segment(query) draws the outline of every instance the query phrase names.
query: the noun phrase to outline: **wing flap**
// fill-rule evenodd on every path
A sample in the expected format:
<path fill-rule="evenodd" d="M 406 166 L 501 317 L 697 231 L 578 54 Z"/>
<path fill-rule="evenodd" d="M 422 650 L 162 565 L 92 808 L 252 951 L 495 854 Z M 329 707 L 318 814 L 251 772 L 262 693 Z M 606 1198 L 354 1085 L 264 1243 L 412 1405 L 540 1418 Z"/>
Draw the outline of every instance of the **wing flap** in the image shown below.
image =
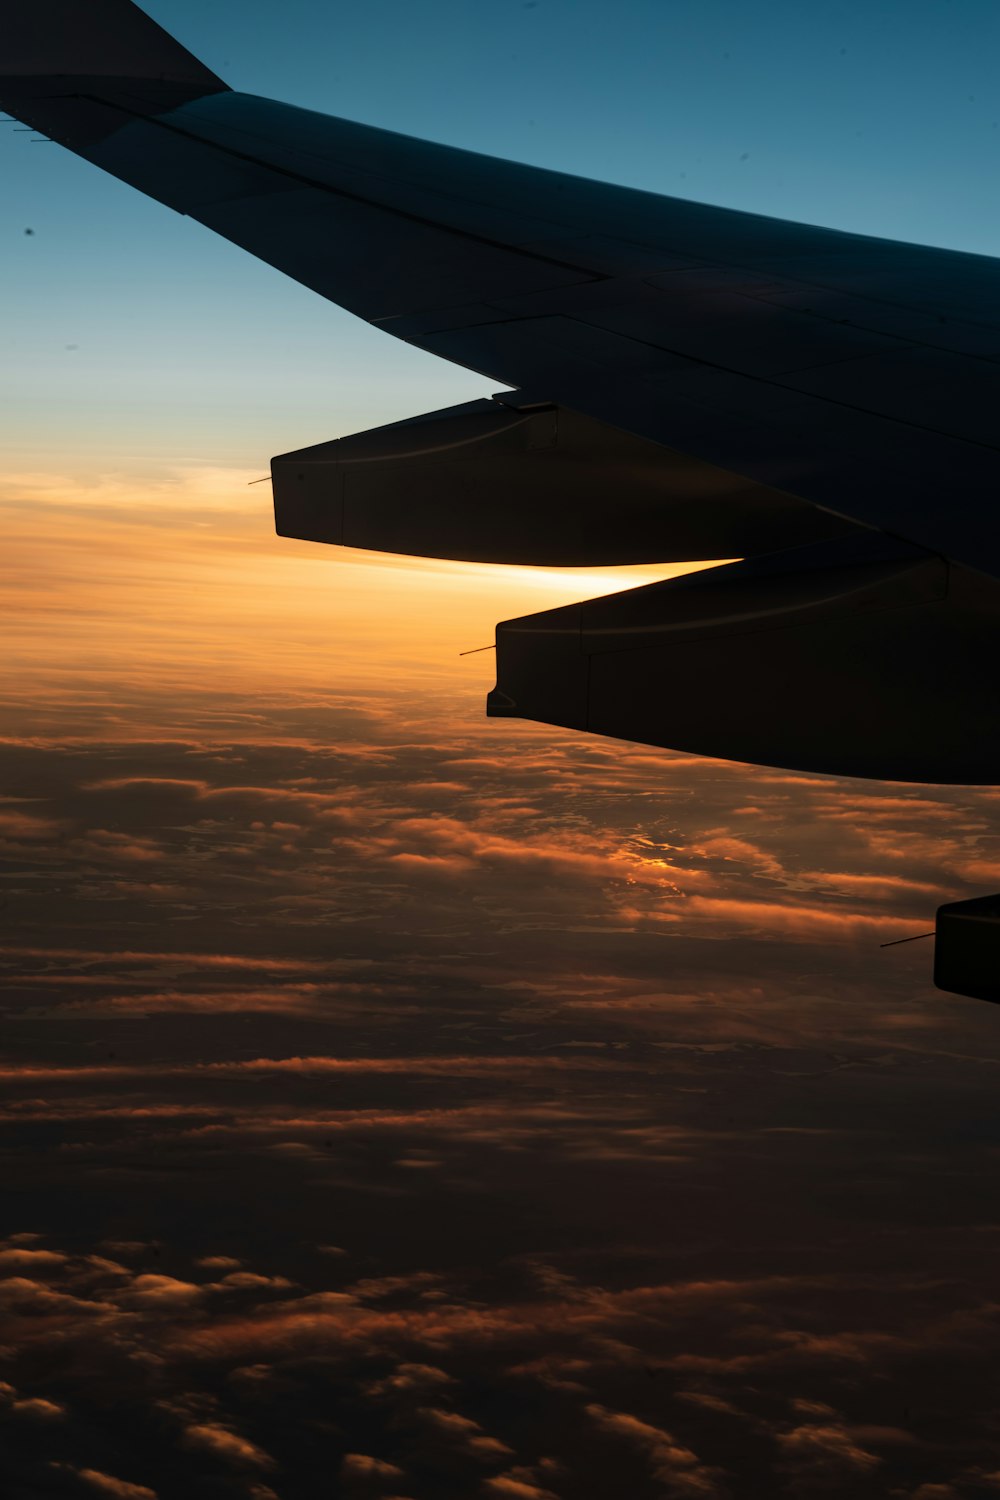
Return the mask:
<path fill-rule="evenodd" d="M 562 566 L 663 562 L 765 551 L 843 534 L 853 528 L 788 495 L 749 484 L 741 478 L 552 404 L 518 407 L 516 395 L 479 401 L 272 459 L 276 529 L 283 535 L 374 550 L 477 561 Z"/>
<path fill-rule="evenodd" d="M 992 663 L 1000 606 L 989 582 L 908 545 L 869 535 L 736 564 L 511 621 L 497 627 L 497 686 L 487 702 L 490 715 L 520 717 L 678 750 L 794 769 L 895 780 L 994 784 L 1000 775 L 1000 693 Z M 933 691 L 934 713 L 927 712 L 929 684 Z"/>

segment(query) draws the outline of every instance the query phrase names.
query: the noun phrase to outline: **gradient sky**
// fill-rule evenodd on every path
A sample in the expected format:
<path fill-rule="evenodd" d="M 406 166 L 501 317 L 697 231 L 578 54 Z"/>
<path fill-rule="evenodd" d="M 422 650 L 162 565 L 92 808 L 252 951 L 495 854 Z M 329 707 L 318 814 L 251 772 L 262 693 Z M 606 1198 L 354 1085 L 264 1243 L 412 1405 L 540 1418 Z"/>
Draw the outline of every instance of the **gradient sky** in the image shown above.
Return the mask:
<path fill-rule="evenodd" d="M 997 1405 L 1000 1014 L 932 988 L 930 942 L 880 950 L 879 942 L 926 931 L 940 902 L 997 888 L 1000 790 L 885 785 L 740 766 L 482 716 L 493 658 L 456 654 L 491 640 L 494 621 L 669 570 L 578 574 L 384 559 L 275 538 L 267 484 L 248 488 L 274 453 L 488 392 L 489 384 L 391 341 L 72 157 L 10 130 L 0 134 L 4 360 L 0 700 L 0 971 L 0 1494 L 19 1500 L 746 1500 L 985 1500 L 1000 1493 Z M 746 4 L 310 5 L 160 0 L 152 13 L 235 86 L 461 145 L 721 203 L 990 253 L 1000 245 L 993 114 L 998 13 L 986 4 Z"/>

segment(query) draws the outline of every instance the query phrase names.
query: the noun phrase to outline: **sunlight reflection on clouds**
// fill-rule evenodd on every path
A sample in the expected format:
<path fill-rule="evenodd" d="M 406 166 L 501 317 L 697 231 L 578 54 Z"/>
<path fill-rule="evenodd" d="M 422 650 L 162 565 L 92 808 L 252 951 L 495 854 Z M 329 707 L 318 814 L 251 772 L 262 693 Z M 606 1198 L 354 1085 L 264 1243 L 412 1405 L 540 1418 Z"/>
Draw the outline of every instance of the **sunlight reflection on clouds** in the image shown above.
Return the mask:
<path fill-rule="evenodd" d="M 700 759 L 481 717 L 485 659 L 456 656 L 498 617 L 555 602 L 549 580 L 325 554 L 268 538 L 262 513 L 211 495 L 230 481 L 166 482 L 132 513 L 127 486 L 59 498 L 43 485 L 11 514 L 20 574 L 2 680 L 0 851 L 6 877 L 0 1131 L 9 1235 L 0 1247 L 0 1475 L 12 1495 L 312 1500 L 315 1495 L 601 1500 L 608 1496 L 923 1495 L 989 1493 L 994 1433 L 988 1374 L 995 1360 L 996 1012 L 931 989 L 929 944 L 879 951 L 879 941 L 923 931 L 941 899 L 977 892 L 1000 864 L 995 791 L 854 783 Z"/>

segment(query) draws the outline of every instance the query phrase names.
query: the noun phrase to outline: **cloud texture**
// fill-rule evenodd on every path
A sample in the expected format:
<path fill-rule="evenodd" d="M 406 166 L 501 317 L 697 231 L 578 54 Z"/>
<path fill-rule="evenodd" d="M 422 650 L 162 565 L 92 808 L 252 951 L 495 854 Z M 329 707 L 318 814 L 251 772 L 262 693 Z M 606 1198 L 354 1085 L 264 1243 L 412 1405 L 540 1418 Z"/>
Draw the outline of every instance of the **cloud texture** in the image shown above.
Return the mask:
<path fill-rule="evenodd" d="M 929 943 L 880 950 L 878 943 L 928 930 L 939 901 L 977 892 L 1000 871 L 995 792 L 851 783 L 696 759 L 480 718 L 481 667 L 417 669 L 452 633 L 473 589 L 463 574 L 446 612 L 447 574 L 345 564 L 343 598 L 324 605 L 334 573 L 296 552 L 287 606 L 265 579 L 274 547 L 244 513 L 190 489 L 178 523 L 163 502 L 132 514 L 115 488 L 54 503 L 43 485 L 15 504 L 17 548 L 37 565 L 69 514 L 77 528 L 55 558 L 46 600 L 25 575 L 22 616 L 2 678 L 0 857 L 5 867 L 0 1162 L 6 1233 L 0 1244 L 0 1489 L 19 1500 L 95 1495 L 130 1500 L 314 1500 L 314 1496 L 510 1500 L 756 1500 L 757 1496 L 974 1497 L 996 1493 L 996 1101 L 1000 1048 L 995 1010 L 932 990 Z M 401 581 L 372 645 L 335 633 L 354 612 L 379 612 L 393 570 Z M 536 580 L 507 609 L 538 608 Z"/>

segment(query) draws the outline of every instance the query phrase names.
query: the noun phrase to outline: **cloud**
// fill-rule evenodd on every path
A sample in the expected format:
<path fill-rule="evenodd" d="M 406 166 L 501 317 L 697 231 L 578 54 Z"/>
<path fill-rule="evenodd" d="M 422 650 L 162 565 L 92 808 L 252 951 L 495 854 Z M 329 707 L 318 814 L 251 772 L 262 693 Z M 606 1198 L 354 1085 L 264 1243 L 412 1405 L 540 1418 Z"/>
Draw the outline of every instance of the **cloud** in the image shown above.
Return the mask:
<path fill-rule="evenodd" d="M 155 1294 L 167 1282 L 167 1300 L 137 1303 L 118 1266 L 94 1265 L 90 1256 L 69 1257 L 48 1272 L 57 1285 L 35 1284 L 47 1297 L 24 1323 L 25 1349 L 58 1361 L 74 1392 L 74 1414 L 87 1423 L 91 1391 L 128 1368 L 140 1432 L 143 1389 L 184 1425 L 183 1453 L 197 1466 L 214 1459 L 239 1472 L 269 1472 L 273 1462 L 262 1413 L 279 1411 L 293 1453 L 297 1406 L 313 1387 L 325 1411 L 331 1377 L 344 1391 L 346 1422 L 357 1391 L 357 1431 L 375 1429 L 393 1434 L 392 1463 L 406 1469 L 408 1432 L 421 1432 L 457 1457 L 493 1466 L 498 1483 L 482 1494 L 529 1500 L 562 1491 L 558 1466 L 517 1464 L 509 1441 L 449 1404 L 447 1397 L 488 1367 L 492 1387 L 530 1377 L 540 1381 L 533 1407 L 563 1413 L 552 1429 L 554 1439 L 583 1395 L 582 1417 L 608 1442 L 594 1473 L 613 1474 L 615 1444 L 629 1445 L 659 1493 L 681 1500 L 714 1500 L 726 1492 L 726 1476 L 702 1457 L 704 1420 L 730 1419 L 786 1396 L 797 1417 L 793 1427 L 758 1423 L 759 1434 L 772 1434 L 772 1477 L 822 1489 L 828 1475 L 905 1474 L 919 1442 L 903 1428 L 842 1422 L 827 1395 L 836 1360 L 849 1361 L 853 1389 L 884 1389 L 897 1363 L 933 1357 L 936 1368 L 987 1344 L 994 1320 L 988 1311 L 923 1321 L 907 1337 L 870 1329 L 835 1336 L 810 1327 L 829 1318 L 829 1307 L 859 1299 L 888 1311 L 921 1294 L 919 1277 L 909 1284 L 894 1273 L 881 1283 L 863 1275 L 770 1276 L 602 1285 L 573 1273 L 595 1260 L 595 1250 L 583 1246 L 559 1259 L 533 1257 L 508 1266 L 504 1275 L 515 1278 L 502 1298 L 471 1297 L 449 1277 L 437 1277 L 434 1302 L 426 1302 L 426 1273 L 367 1278 L 343 1290 L 304 1291 L 248 1270 L 244 1310 L 223 1318 L 201 1299 L 172 1306 L 168 1276 L 133 1278 Z M 605 1397 L 613 1391 L 646 1402 L 664 1374 L 697 1370 L 727 1394 L 681 1389 L 672 1422 L 662 1424 Z M 60 1290 L 85 1272 L 107 1284 L 96 1324 L 84 1324 L 74 1298 Z M 216 1393 L 221 1379 L 241 1410 L 223 1416 Z M 255 1365 L 231 1368 L 248 1348 L 268 1354 Z M 386 1375 L 363 1378 L 373 1360 L 392 1360 Z M 417 1353 L 447 1355 L 446 1369 Z"/>
<path fill-rule="evenodd" d="M 342 1461 L 341 1474 L 345 1480 L 389 1480 L 403 1478 L 405 1473 L 400 1467 L 390 1462 L 363 1453 L 346 1453 Z"/>
<path fill-rule="evenodd" d="M 17 841 L 2 967 L 9 1035 L 0 1123 L 7 1159 L 60 1250 L 6 1243 L 50 1258 L 5 1263 L 3 1368 L 14 1400 L 66 1402 L 66 1421 L 6 1421 L 15 1466 L 86 1436 L 92 1463 L 194 1492 L 206 1483 L 261 1500 L 301 1484 L 335 1396 L 343 1446 L 366 1449 L 427 1483 L 428 1454 L 471 1494 L 533 1500 L 589 1483 L 596 1492 L 714 1497 L 725 1490 L 816 1491 L 835 1472 L 841 1494 L 873 1485 L 911 1496 L 932 1471 L 895 1393 L 930 1385 L 955 1492 L 988 1483 L 975 1469 L 993 1434 L 986 1396 L 995 1332 L 988 1194 L 996 1143 L 988 1124 L 1000 1051 L 993 1014 L 933 992 L 927 944 L 875 954 L 877 941 L 927 929 L 928 907 L 996 869 L 995 800 L 970 788 L 906 792 L 699 760 L 527 725 L 479 722 L 478 677 L 398 674 L 427 647 L 428 584 L 395 569 L 394 619 L 364 594 L 375 574 L 301 556 L 277 585 L 234 585 L 233 556 L 279 567 L 265 537 L 227 520 L 211 545 L 128 517 L 124 489 L 114 501 L 121 552 L 102 576 L 99 543 L 67 540 L 71 578 L 33 603 L 50 634 L 7 643 L 2 781 L 24 797 L 1 808 Z M 523 1411 L 571 1472 L 520 1462 Z M 463 583 L 460 612 L 492 606 Z M 339 657 L 313 647 L 327 636 L 352 642 Z M 80 599 L 94 612 L 66 630 Z M 382 1491 L 405 1480 L 357 1477 Z"/>
<path fill-rule="evenodd" d="M 892 872 L 874 873 L 808 870 L 802 872 L 802 879 L 817 887 L 835 890 L 850 896 L 876 900 L 893 900 L 899 898 L 939 898 L 942 892 L 947 890 L 947 882 L 910 879 Z"/>
<path fill-rule="evenodd" d="M 604 1059 L 573 1055 L 549 1056 L 448 1054 L 435 1056 L 383 1057 L 344 1057 L 322 1056 L 241 1059 L 171 1066 L 112 1064 L 84 1065 L 74 1068 L 26 1066 L 0 1067 L 0 1079 L 10 1084 L 22 1083 L 34 1086 L 46 1083 L 133 1080 L 138 1084 L 172 1078 L 204 1079 L 223 1076 L 234 1078 L 249 1074 L 346 1075 L 406 1075 L 415 1077 L 512 1075 L 552 1071 L 587 1072 L 628 1072 L 629 1064 L 616 1058 Z M 31 1253 L 10 1251 L 10 1255 Z"/>
<path fill-rule="evenodd" d="M 723 1414 L 740 1416 L 744 1414 L 730 1401 L 711 1393 L 696 1391 L 684 1391 L 680 1390 L 675 1393 L 676 1398 L 711 1411 Z"/>
<path fill-rule="evenodd" d="M 54 1290 L 46 1284 L 23 1277 L 8 1277 L 0 1281 L 0 1306 L 12 1313 L 33 1316 L 57 1315 L 66 1314 L 80 1319 L 89 1317 L 98 1318 L 115 1311 L 113 1304 L 77 1297 L 67 1292 Z"/>
<path fill-rule="evenodd" d="M 396 1293 L 424 1289 L 434 1286 L 440 1282 L 442 1278 L 438 1273 L 417 1271 L 402 1275 L 373 1278 L 366 1278 L 349 1286 L 347 1290 L 351 1295 L 363 1300 L 372 1301 L 391 1296 Z"/>
<path fill-rule="evenodd" d="M 121 1299 L 126 1305 L 154 1309 L 182 1309 L 198 1302 L 204 1294 L 203 1287 L 167 1275 L 148 1273 L 136 1277 Z"/>
<path fill-rule="evenodd" d="M 453 1377 L 437 1367 L 419 1363 L 403 1362 L 396 1367 L 392 1374 L 369 1384 L 366 1391 L 372 1396 L 395 1395 L 412 1392 L 422 1394 L 437 1387 L 447 1386 L 454 1383 Z"/>
<path fill-rule="evenodd" d="M 593 1359 L 576 1357 L 563 1354 L 549 1353 L 529 1361 L 509 1367 L 507 1373 L 512 1376 L 532 1379 L 553 1390 L 577 1393 L 588 1393 L 588 1387 L 579 1377 L 589 1374 L 594 1365 Z"/>
<path fill-rule="evenodd" d="M 862 1448 L 842 1425 L 831 1423 L 816 1423 L 801 1426 L 774 1436 L 780 1451 L 780 1466 L 800 1477 L 820 1478 L 835 1483 L 843 1482 L 851 1476 L 860 1476 L 872 1473 L 881 1463 L 880 1457 Z"/>
<path fill-rule="evenodd" d="M 587 1413 L 601 1431 L 626 1439 L 645 1454 L 653 1474 L 671 1500 L 714 1500 L 724 1494 L 721 1471 L 701 1463 L 696 1454 L 678 1443 L 671 1434 L 628 1413 L 613 1411 L 595 1402 L 586 1407 Z"/>
<path fill-rule="evenodd" d="M 29 813 L 0 807 L 0 843 L 7 841 L 15 842 L 23 840 L 49 840 L 62 826 L 58 821 Z"/>
<path fill-rule="evenodd" d="M 533 1482 L 533 1478 L 520 1477 L 520 1471 L 512 1471 L 506 1474 L 490 1477 L 483 1481 L 482 1489 L 486 1495 L 498 1497 L 502 1500 L 559 1500 L 552 1491 Z"/>
<path fill-rule="evenodd" d="M 237 1271 L 226 1275 L 218 1282 L 212 1284 L 213 1290 L 241 1290 L 288 1289 L 294 1284 L 282 1276 L 269 1276 L 247 1271 Z"/>
<path fill-rule="evenodd" d="M 512 1453 L 512 1449 L 501 1441 L 484 1433 L 479 1423 L 456 1412 L 444 1409 L 423 1407 L 418 1409 L 417 1415 L 429 1426 L 453 1442 L 462 1451 L 473 1457 L 489 1461 L 505 1457 Z"/>
<path fill-rule="evenodd" d="M 215 1457 L 239 1467 L 253 1467 L 271 1469 L 276 1467 L 274 1459 L 261 1448 L 228 1427 L 215 1423 L 196 1423 L 187 1427 L 184 1433 L 183 1440 L 186 1446 L 205 1450 Z"/>
<path fill-rule="evenodd" d="M 0 1271 L 21 1270 L 43 1273 L 47 1270 L 57 1270 L 62 1268 L 67 1258 L 64 1254 L 50 1250 L 15 1247 L 0 1249 Z"/>
<path fill-rule="evenodd" d="M 691 911 L 712 921 L 732 927 L 775 933 L 797 941 L 814 943 L 833 938 L 876 943 L 889 934 L 906 935 L 911 929 L 926 928 L 926 919 L 906 918 L 806 904 L 692 896 L 687 904 Z"/>
<path fill-rule="evenodd" d="M 157 1500 L 157 1492 L 146 1486 L 129 1482 L 100 1471 L 89 1468 L 75 1469 L 78 1478 L 93 1491 L 112 1500 Z M 72 1467 L 60 1465 L 58 1467 Z"/>
<path fill-rule="evenodd" d="M 108 1276 L 128 1278 L 132 1273 L 130 1269 L 116 1261 L 111 1260 L 106 1257 L 97 1255 L 87 1255 L 80 1273 L 82 1277 L 91 1276 L 98 1279 Z"/>
<path fill-rule="evenodd" d="M 833 1407 L 824 1402 L 798 1397 L 794 1397 L 789 1405 L 800 1415 L 825 1418 L 829 1417 L 833 1418 L 838 1415 Z"/>
<path fill-rule="evenodd" d="M 483 869 L 516 874 L 604 884 L 614 880 L 657 887 L 702 884 L 710 877 L 694 868 L 679 868 L 666 860 L 641 858 L 616 848 L 596 852 L 583 846 L 583 841 L 566 832 L 557 837 L 512 837 L 440 814 L 432 818 L 409 817 L 395 822 L 389 835 L 350 841 L 348 847 L 363 858 L 389 861 L 393 868 L 416 877 L 422 875 L 460 879 Z"/>
<path fill-rule="evenodd" d="M 33 1397 L 14 1400 L 9 1409 L 12 1414 L 21 1417 L 43 1421 L 62 1420 L 66 1415 L 66 1408 L 62 1405 L 42 1397 Z"/>
<path fill-rule="evenodd" d="M 713 834 L 701 840 L 694 851 L 701 857 L 707 857 L 748 867 L 765 875 L 778 879 L 784 878 L 786 873 L 782 864 L 772 853 L 746 839 L 727 834 Z"/>

